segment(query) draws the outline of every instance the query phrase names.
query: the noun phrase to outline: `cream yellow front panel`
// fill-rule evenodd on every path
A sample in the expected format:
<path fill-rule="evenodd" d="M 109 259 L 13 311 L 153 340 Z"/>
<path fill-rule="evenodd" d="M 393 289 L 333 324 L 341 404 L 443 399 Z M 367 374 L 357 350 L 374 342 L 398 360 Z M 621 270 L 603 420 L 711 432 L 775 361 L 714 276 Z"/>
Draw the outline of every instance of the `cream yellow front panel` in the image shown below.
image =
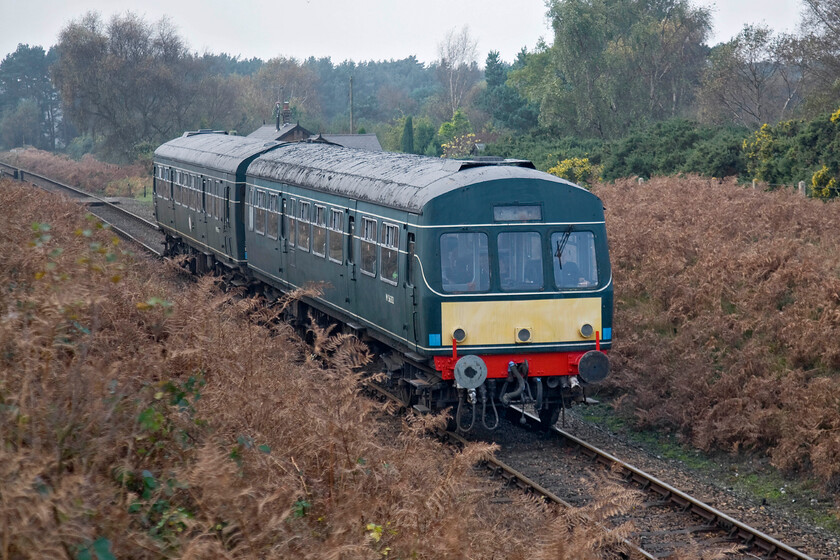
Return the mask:
<path fill-rule="evenodd" d="M 531 332 L 530 344 L 554 342 L 575 342 L 595 339 L 594 333 L 588 338 L 583 337 L 578 329 L 587 322 L 596 331 L 601 332 L 601 298 L 576 298 L 569 299 L 528 300 L 477 302 L 445 302 L 441 303 L 442 329 L 442 341 L 445 346 L 451 344 L 452 334 L 459 327 L 466 332 L 466 339 L 458 344 L 467 345 L 507 345 L 516 343 L 516 330 L 527 327 Z"/>

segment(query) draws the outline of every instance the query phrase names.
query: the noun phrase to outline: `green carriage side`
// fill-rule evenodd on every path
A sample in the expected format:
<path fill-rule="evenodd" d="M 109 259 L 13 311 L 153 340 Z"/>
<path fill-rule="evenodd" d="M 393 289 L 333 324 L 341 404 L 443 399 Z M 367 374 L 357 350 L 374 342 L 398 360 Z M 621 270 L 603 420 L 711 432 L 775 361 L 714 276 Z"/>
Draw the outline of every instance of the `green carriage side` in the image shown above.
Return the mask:
<path fill-rule="evenodd" d="M 512 353 L 584 351 L 595 347 L 610 348 L 612 320 L 612 286 L 601 202 L 583 188 L 532 169 L 526 162 L 466 162 L 400 154 L 368 152 L 318 144 L 288 144 L 258 157 L 249 167 L 246 206 L 249 265 L 262 279 L 291 289 L 313 282 L 323 283 L 323 293 L 314 303 L 329 314 L 366 329 L 374 337 L 422 358 L 451 353 L 452 330 L 466 330 L 461 352 L 504 355 Z M 484 236 L 484 278 L 480 286 L 444 286 L 442 241 L 467 232 Z M 539 241 L 529 251 L 539 251 L 539 284 L 512 289 L 502 283 L 499 234 L 515 237 L 517 232 L 531 232 Z M 571 235 L 591 237 L 593 279 L 585 286 L 557 286 L 552 241 Z M 581 312 L 597 331 L 584 337 L 577 332 Z M 527 326 L 534 332 L 530 341 L 516 340 L 516 327 Z M 512 310 L 514 317 L 491 317 L 498 310 Z M 517 209 L 535 209 L 538 215 L 517 216 Z M 511 264 L 525 269 L 523 258 Z M 504 246 L 501 255 L 510 255 L 511 247 Z M 590 300 L 582 312 L 580 300 Z M 551 326 L 564 321 L 562 330 Z"/>
<path fill-rule="evenodd" d="M 169 245 L 175 243 L 191 246 L 197 251 L 229 266 L 243 266 L 247 260 L 243 214 L 243 201 L 245 188 L 244 175 L 248 164 L 258 155 L 277 146 L 278 143 L 261 141 L 209 132 L 185 133 L 185 134 L 160 146 L 155 152 L 153 188 L 156 220 L 166 233 Z"/>

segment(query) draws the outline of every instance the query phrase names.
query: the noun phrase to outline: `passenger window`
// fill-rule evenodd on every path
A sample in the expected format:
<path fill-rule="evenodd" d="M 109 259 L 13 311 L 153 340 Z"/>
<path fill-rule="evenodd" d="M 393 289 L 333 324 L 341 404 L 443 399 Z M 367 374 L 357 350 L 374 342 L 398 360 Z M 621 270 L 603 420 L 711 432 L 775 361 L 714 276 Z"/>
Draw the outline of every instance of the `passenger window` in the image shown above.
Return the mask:
<path fill-rule="evenodd" d="M 309 251 L 310 231 L 309 214 L 310 204 L 309 202 L 299 201 L 299 208 L 297 228 L 297 246 L 304 251 Z"/>
<path fill-rule="evenodd" d="M 336 209 L 330 209 L 330 216 L 329 239 L 329 257 L 331 261 L 341 264 L 343 263 L 343 244 L 344 240 L 343 229 L 343 212 Z"/>
<path fill-rule="evenodd" d="M 490 286 L 489 259 L 488 254 L 488 236 L 484 233 L 453 233 L 441 235 L 440 242 L 442 283 L 444 291 L 458 293 L 487 291 Z"/>
<path fill-rule="evenodd" d="M 277 209 L 277 204 L 278 196 L 275 194 L 270 194 L 269 196 L 267 232 L 268 237 L 274 239 L 278 239 L 278 226 L 279 228 Z"/>
<path fill-rule="evenodd" d="M 535 232 L 511 232 L 509 233 L 499 233 L 498 238 L 500 281 L 502 290 L 511 291 L 533 291 L 540 290 L 544 287 L 542 256 L 542 250 L 540 234 Z"/>
<path fill-rule="evenodd" d="M 376 233 L 377 221 L 367 218 L 363 218 L 362 226 L 361 247 L 361 271 L 370 276 L 376 276 Z"/>
<path fill-rule="evenodd" d="M 296 208 L 296 199 L 290 199 L 288 205 L 288 211 L 286 215 L 287 223 L 287 229 L 289 240 L 289 245 L 294 248 L 296 241 L 296 236 L 295 219 L 294 219 Z"/>
<path fill-rule="evenodd" d="M 398 278 L 399 230 L 397 225 L 383 223 L 380 237 L 381 249 L 381 260 L 380 277 L 383 281 L 397 286 Z"/>
<path fill-rule="evenodd" d="M 598 285 L 598 273 L 595 248 L 595 241 L 593 232 L 574 232 L 570 230 L 566 232 L 556 232 L 551 235 L 551 244 L 555 283 L 558 289 L 581 288 L 590 288 Z"/>
<path fill-rule="evenodd" d="M 315 213 L 313 223 L 313 253 L 321 257 L 325 256 L 326 250 L 326 207 L 317 205 L 314 207 Z"/>

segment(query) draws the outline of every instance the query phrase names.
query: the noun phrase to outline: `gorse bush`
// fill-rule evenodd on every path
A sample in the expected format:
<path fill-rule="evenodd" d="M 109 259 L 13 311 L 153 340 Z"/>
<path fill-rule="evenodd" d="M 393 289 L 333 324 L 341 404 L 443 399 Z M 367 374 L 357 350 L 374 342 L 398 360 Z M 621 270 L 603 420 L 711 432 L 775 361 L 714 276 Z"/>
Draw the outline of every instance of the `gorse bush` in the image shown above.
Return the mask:
<path fill-rule="evenodd" d="M 73 204 L 4 180 L 0 182 L 0 204 L 14 209 L 0 230 L 4 256 L 0 263 L 0 554 L 4 558 L 317 558 L 594 558 L 600 548 L 616 543 L 571 512 L 562 514 L 519 493 L 510 493 L 510 505 L 492 503 L 501 486 L 476 476 L 472 467 L 494 449 L 486 444 L 472 444 L 457 453 L 428 436 L 429 427 L 446 421 L 439 417 L 412 417 L 399 426 L 383 420 L 383 406 L 360 396 L 361 367 L 372 358 L 356 338 L 312 324 L 313 346 L 303 346 L 290 326 L 277 320 L 285 303 L 268 306 L 257 300 L 218 291 L 211 276 L 191 281 L 175 266 L 156 265 L 132 255 L 95 218 L 84 219 Z M 602 499 L 588 511 L 601 521 L 633 503 L 620 490 L 605 490 L 623 499 L 615 508 Z M 555 535 L 566 535 L 535 543 L 534 536 Z"/>
<path fill-rule="evenodd" d="M 570 158 L 561 161 L 554 167 L 548 169 L 548 173 L 568 180 L 579 185 L 588 187 L 593 183 L 600 180 L 598 176 L 598 168 L 592 165 L 588 158 Z"/>
<path fill-rule="evenodd" d="M 774 464 L 785 471 L 811 471 L 830 487 L 840 488 L 840 317 L 840 279 L 836 273 L 840 257 L 840 205 L 811 200 L 788 191 L 766 192 L 694 177 L 682 180 L 657 178 L 640 185 L 628 180 L 594 189 L 606 206 L 616 293 L 616 345 L 612 357 L 616 367 L 609 383 L 623 394 L 617 407 L 638 425 L 674 429 L 703 449 L 746 450 L 769 454 Z"/>
<path fill-rule="evenodd" d="M 824 167 L 834 177 L 840 177 L 840 122 L 831 115 L 825 114 L 809 121 L 794 120 L 781 122 L 773 126 L 766 124 L 743 141 L 743 149 L 747 162 L 747 172 L 748 176 L 773 185 L 795 185 L 800 181 L 811 182 L 814 175 Z M 820 190 L 813 193 L 820 197 L 836 196 L 837 192 L 821 191 L 825 187 L 816 185 Z"/>
<path fill-rule="evenodd" d="M 740 148 L 747 130 L 733 127 L 705 127 L 691 121 L 680 119 L 673 119 L 648 126 L 606 146 L 603 161 L 603 175 L 606 180 L 614 180 L 624 177 L 639 176 L 648 178 L 655 175 L 671 175 L 679 173 L 696 173 L 708 176 L 721 177 L 736 175 L 744 171 L 744 160 Z"/>

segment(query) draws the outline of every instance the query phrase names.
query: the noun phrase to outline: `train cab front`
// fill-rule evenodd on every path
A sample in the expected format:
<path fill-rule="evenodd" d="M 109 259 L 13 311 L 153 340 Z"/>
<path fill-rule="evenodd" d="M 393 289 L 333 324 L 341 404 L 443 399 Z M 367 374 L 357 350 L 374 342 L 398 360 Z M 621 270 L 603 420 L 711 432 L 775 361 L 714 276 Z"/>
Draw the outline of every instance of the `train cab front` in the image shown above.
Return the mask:
<path fill-rule="evenodd" d="M 526 224 L 476 231 L 442 232 L 438 238 L 440 286 L 435 303 L 439 318 L 440 331 L 428 333 L 429 347 L 434 349 L 434 365 L 443 381 L 450 381 L 449 399 L 456 408 L 458 428 L 465 431 L 480 423 L 490 430 L 497 427 L 500 407 L 533 407 L 546 429 L 555 423 L 562 408 L 585 401 L 587 388 L 605 379 L 610 371 L 606 353 L 612 345 L 612 281 L 603 224 L 562 224 Z"/>

